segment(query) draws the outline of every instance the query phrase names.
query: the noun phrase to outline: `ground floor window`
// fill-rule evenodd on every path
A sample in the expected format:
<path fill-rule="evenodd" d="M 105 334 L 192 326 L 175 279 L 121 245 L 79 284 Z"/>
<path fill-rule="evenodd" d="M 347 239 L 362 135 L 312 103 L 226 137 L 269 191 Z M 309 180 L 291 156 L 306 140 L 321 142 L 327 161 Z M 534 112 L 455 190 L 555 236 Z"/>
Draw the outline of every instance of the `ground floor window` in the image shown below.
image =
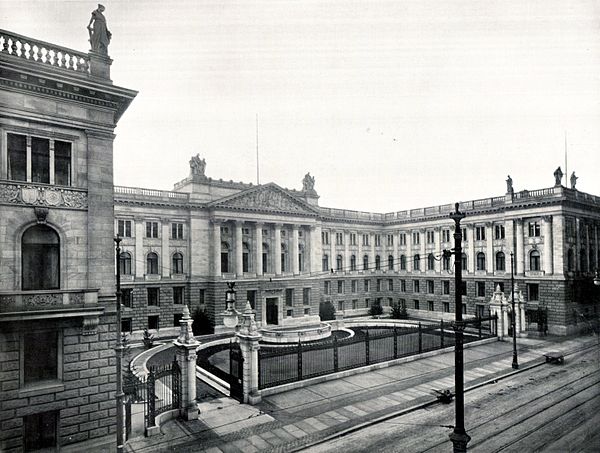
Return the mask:
<path fill-rule="evenodd" d="M 23 384 L 26 385 L 39 382 L 55 380 L 59 379 L 59 372 L 58 365 L 60 344 L 59 346 L 59 333 L 56 331 L 45 331 L 43 332 L 32 332 L 24 333 L 23 338 Z"/>
<path fill-rule="evenodd" d="M 181 320 L 183 315 L 180 313 L 175 313 L 173 316 L 173 326 L 176 327 L 180 327 L 180 320 Z"/>
<path fill-rule="evenodd" d="M 450 303 L 448 302 L 443 302 L 443 311 L 447 313 L 451 312 L 450 311 Z"/>
<path fill-rule="evenodd" d="M 52 448 L 57 446 L 58 411 L 53 411 L 28 415 L 23 418 L 23 428 L 24 450 L 27 452 L 48 448 Z"/>
<path fill-rule="evenodd" d="M 148 329 L 152 329 L 157 330 L 159 329 L 159 317 L 158 315 L 154 315 L 152 316 L 148 316 Z"/>
<path fill-rule="evenodd" d="M 126 318 L 128 319 L 122 319 L 121 324 L 121 332 L 124 333 L 131 333 L 132 331 L 132 319 L 130 318 Z"/>

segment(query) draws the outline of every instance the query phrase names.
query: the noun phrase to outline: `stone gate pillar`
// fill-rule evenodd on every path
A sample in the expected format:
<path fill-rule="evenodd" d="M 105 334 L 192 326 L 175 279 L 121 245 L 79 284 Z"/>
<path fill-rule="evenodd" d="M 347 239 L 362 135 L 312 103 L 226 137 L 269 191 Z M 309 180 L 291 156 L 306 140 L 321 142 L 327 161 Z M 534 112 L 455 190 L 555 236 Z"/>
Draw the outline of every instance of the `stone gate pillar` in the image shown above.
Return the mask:
<path fill-rule="evenodd" d="M 180 335 L 174 342 L 176 349 L 176 359 L 181 371 L 180 384 L 179 407 L 179 415 L 186 420 L 198 419 L 198 409 L 196 401 L 196 351 L 200 344 L 193 336 L 192 327 L 192 321 L 189 310 L 186 304 L 184 307 L 182 319 L 180 321 Z"/>
<path fill-rule="evenodd" d="M 259 363 L 258 358 L 259 342 L 262 336 L 258 331 L 255 321 L 255 312 L 247 301 L 245 309 L 241 316 L 242 321 L 239 330 L 236 334 L 238 339 L 242 356 L 244 360 L 243 365 L 243 402 L 252 405 L 259 403 L 261 400 L 261 395 L 258 386 Z"/>
<path fill-rule="evenodd" d="M 503 339 L 505 335 L 508 336 L 509 321 L 508 312 L 508 305 L 507 300 L 504 294 L 500 289 L 498 284 L 489 303 L 490 315 L 497 315 L 497 324 L 495 333 L 499 339 Z"/>

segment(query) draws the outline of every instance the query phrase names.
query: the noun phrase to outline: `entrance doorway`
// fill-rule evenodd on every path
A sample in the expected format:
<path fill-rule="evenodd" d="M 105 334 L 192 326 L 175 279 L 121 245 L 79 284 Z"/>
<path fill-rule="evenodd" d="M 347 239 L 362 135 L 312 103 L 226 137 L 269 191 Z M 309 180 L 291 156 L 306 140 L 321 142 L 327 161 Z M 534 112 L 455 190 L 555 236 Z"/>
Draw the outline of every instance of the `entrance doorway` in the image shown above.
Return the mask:
<path fill-rule="evenodd" d="M 266 298 L 266 323 L 271 324 L 278 325 L 278 298 Z"/>

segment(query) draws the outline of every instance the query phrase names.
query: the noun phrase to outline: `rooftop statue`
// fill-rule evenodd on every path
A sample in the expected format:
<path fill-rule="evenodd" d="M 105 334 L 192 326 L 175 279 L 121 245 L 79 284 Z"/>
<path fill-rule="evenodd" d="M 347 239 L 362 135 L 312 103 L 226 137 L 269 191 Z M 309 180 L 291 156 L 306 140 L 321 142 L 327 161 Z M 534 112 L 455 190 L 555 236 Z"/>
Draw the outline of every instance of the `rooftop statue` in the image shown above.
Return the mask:
<path fill-rule="evenodd" d="M 578 178 L 575 174 L 575 172 L 572 172 L 570 179 L 571 187 L 571 189 L 575 189 L 576 187 L 577 180 Z"/>
<path fill-rule="evenodd" d="M 560 186 L 563 175 L 563 173 L 560 167 L 560 166 L 555 170 L 554 174 L 555 180 L 555 186 Z"/>
<path fill-rule="evenodd" d="M 507 193 L 513 194 L 513 181 L 509 174 L 506 181 L 507 187 Z"/>
<path fill-rule="evenodd" d="M 199 154 L 195 155 L 197 156 L 192 156 L 191 160 L 189 162 L 192 176 L 194 175 L 205 176 L 205 173 L 206 163 L 205 159 L 200 159 Z"/>
<path fill-rule="evenodd" d="M 90 37 L 89 41 L 90 41 L 92 51 L 105 55 L 109 55 L 107 50 L 112 34 L 107 28 L 106 19 L 103 14 L 105 7 L 98 3 L 98 8 L 92 12 L 90 21 L 87 27 Z"/>
<path fill-rule="evenodd" d="M 302 183 L 303 183 L 303 191 L 307 192 L 314 191 L 315 178 L 308 173 L 304 176 Z"/>

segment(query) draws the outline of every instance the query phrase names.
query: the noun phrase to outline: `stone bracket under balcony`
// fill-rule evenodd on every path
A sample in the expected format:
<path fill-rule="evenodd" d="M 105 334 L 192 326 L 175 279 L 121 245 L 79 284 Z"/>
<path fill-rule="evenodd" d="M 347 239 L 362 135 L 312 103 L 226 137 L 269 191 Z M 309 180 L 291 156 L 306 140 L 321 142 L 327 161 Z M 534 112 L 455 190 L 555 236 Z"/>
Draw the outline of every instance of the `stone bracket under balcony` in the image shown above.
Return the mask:
<path fill-rule="evenodd" d="M 72 318 L 82 318 L 82 335 L 88 335 L 95 333 L 99 322 L 99 318 L 104 312 L 104 307 L 98 304 L 98 290 L 76 290 L 15 291 L 11 292 L 0 292 L 0 322 L 7 322 Z"/>

